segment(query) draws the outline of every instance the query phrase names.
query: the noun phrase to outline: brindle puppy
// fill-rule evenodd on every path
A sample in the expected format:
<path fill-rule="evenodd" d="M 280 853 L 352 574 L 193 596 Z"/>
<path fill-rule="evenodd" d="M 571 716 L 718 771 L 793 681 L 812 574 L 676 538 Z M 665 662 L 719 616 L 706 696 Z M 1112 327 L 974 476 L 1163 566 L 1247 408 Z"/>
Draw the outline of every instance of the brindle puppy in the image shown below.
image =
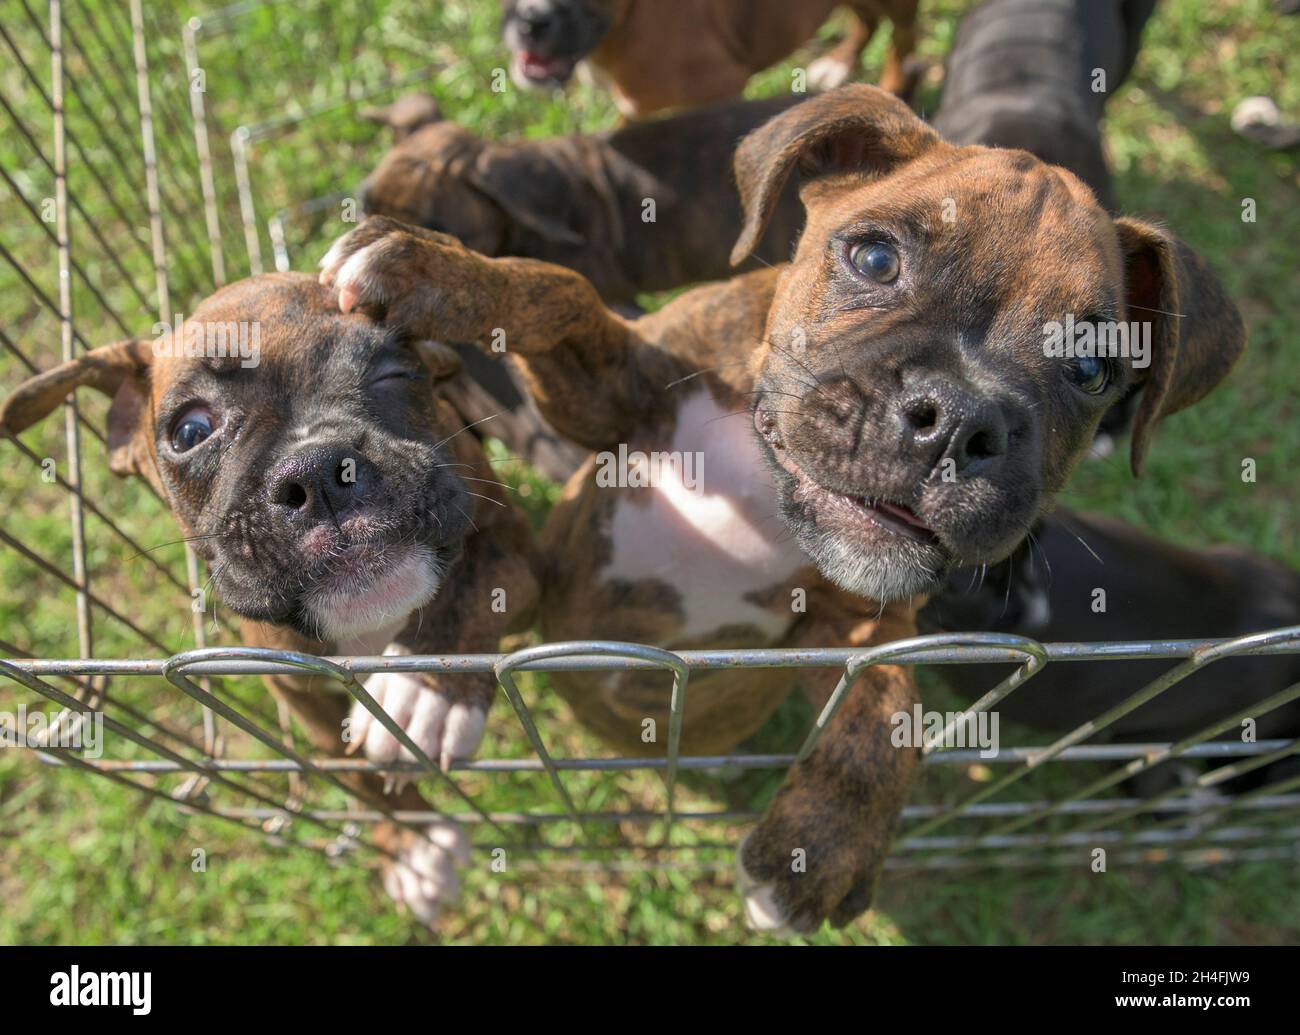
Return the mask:
<path fill-rule="evenodd" d="M 654 314 L 629 322 L 605 309 L 592 285 L 570 270 L 527 259 L 485 259 L 447 236 L 372 218 L 335 244 L 321 265 L 344 313 L 362 307 L 412 335 L 508 344 L 544 413 L 560 433 L 599 454 L 571 481 L 545 532 L 545 634 L 635 640 L 671 647 L 878 644 L 914 631 L 914 601 L 956 565 L 999 560 L 1016 546 L 1084 453 L 1106 408 L 1135 381 L 1145 385 L 1132 446 L 1137 469 L 1159 418 L 1194 403 L 1224 377 L 1245 345 L 1241 322 L 1213 275 L 1185 246 L 1155 226 L 1107 215 L 1080 181 L 1021 152 L 948 145 L 894 97 L 860 85 L 824 95 L 788 111 L 743 141 L 735 161 L 747 218 L 733 258 L 749 254 L 795 165 L 803 169 L 807 225 L 792 263 L 689 292 Z M 916 767 L 918 750 L 891 746 L 889 718 L 915 700 L 914 683 L 903 668 L 876 666 L 865 671 L 810 756 L 798 764 L 739 854 L 750 921 L 768 929 L 846 922 L 865 909 Z M 683 742 L 689 752 L 731 747 L 766 720 L 794 682 L 789 673 L 718 671 L 691 680 Z M 662 674 L 554 678 L 579 715 L 623 751 L 640 751 L 644 718 L 667 722 L 668 686 Z M 1153 353 L 1149 367 L 1122 358 L 1056 358 L 1044 348 L 1045 324 L 1070 316 L 1151 321 Z M 677 454 L 644 489 L 625 467 L 615 488 L 604 488 L 620 447 Z"/>
<path fill-rule="evenodd" d="M 460 366 L 450 349 L 355 315 L 339 315 L 331 295 L 305 274 L 271 274 L 226 286 L 201 304 L 181 328 L 155 341 L 129 340 L 102 347 L 20 384 L 0 406 L 0 429 L 14 435 L 48 415 L 78 386 L 91 386 L 112 398 L 107 420 L 108 461 L 115 474 L 144 476 L 172 508 L 180 528 L 209 566 L 216 595 L 240 617 L 243 642 L 319 655 L 493 652 L 511 621 L 527 622 L 536 595 L 528 525 L 505 497 L 475 439 L 440 392 Z M 379 673 L 365 680 L 367 689 L 426 754 L 443 768 L 476 749 L 496 683 L 491 676 Z M 384 822 L 373 833 L 385 856 L 382 878 L 391 896 L 429 923 L 458 885 L 451 859 L 464 856 L 465 840 L 455 827 L 439 823 L 428 832 Z M 290 707 L 317 749 L 343 754 L 348 696 L 328 691 L 319 677 L 267 677 L 271 692 Z M 347 740 L 381 763 L 414 756 L 357 704 Z M 378 777 L 344 777 L 373 808 L 423 810 L 430 808 L 412 786 L 389 795 Z M 241 354 L 206 336 L 210 327 L 225 333 L 241 325 L 250 330 Z M 505 590 L 506 611 L 493 606 L 495 591 Z"/>
<path fill-rule="evenodd" d="M 766 100 L 733 102 L 603 133 L 581 134 L 506 143 L 484 140 L 410 97 L 392 106 L 390 118 L 404 136 L 364 181 L 359 197 L 366 212 L 451 234 L 482 254 L 537 258 L 573 268 L 590 280 L 608 303 L 631 304 L 640 293 L 670 289 L 730 276 L 729 251 L 741 222 L 740 203 L 730 165 L 739 139 L 803 98 L 788 96 Z M 802 225 L 802 210 L 793 191 L 787 191 L 752 258 L 752 268 L 787 261 Z"/>

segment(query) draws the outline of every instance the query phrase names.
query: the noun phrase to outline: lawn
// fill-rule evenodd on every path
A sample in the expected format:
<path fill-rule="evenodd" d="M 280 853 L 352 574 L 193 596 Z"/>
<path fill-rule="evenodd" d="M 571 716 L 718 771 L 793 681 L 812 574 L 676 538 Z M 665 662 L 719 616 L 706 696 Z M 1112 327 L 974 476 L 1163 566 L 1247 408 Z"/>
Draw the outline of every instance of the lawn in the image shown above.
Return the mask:
<path fill-rule="evenodd" d="M 513 858 L 504 873 L 492 871 L 488 832 L 480 832 L 461 903 L 434 935 L 392 910 L 360 853 L 335 861 L 9 749 L 0 752 L 0 942 L 377 944 L 764 943 L 740 924 L 727 851 L 707 847 L 736 840 L 737 824 L 679 824 L 670 857 L 611 851 Z M 1111 104 L 1105 133 L 1123 209 L 1167 224 L 1212 261 L 1248 320 L 1250 351 L 1226 386 L 1158 433 L 1143 479 L 1134 482 L 1121 455 L 1083 466 L 1062 501 L 1071 507 L 1100 509 L 1186 544 L 1236 543 L 1300 566 L 1296 457 L 1300 455 L 1300 351 L 1293 339 L 1300 320 L 1300 178 L 1294 156 L 1266 153 L 1234 135 L 1227 118 L 1242 97 L 1268 93 L 1291 118 L 1300 117 L 1300 18 L 1279 19 L 1268 0 L 1163 0 L 1130 82 Z M 290 268 L 307 270 L 347 225 L 340 200 L 378 160 L 388 141 L 339 98 L 391 98 L 395 79 L 429 84 L 447 114 L 485 136 L 540 136 L 613 126 L 614 109 L 600 92 L 577 84 L 562 97 L 492 89 L 506 56 L 497 39 L 497 0 L 275 2 L 224 15 L 178 0 L 146 0 L 145 22 L 172 306 L 187 313 L 214 283 L 181 36 L 185 19 L 202 14 L 198 45 L 227 280 L 275 264 L 278 248 Z M 1092 872 L 1082 856 L 1078 865 L 886 875 L 875 910 L 849 928 L 804 939 L 814 944 L 1289 943 L 1300 940 L 1300 874 L 1292 862 L 1249 862 L 1205 868 L 1149 863 Z M 74 326 L 88 346 L 149 330 L 158 316 L 129 24 L 119 4 L 90 0 L 65 4 Z M 0 392 L 60 358 L 57 255 L 43 203 L 54 196 L 49 88 L 48 11 L 31 0 L 0 0 L 1 192 L 6 210 L 0 244 Z M 195 645 L 183 552 L 167 512 L 143 486 L 112 478 L 91 428 L 103 428 L 105 404 L 82 398 L 85 495 L 124 532 L 85 515 L 89 584 L 104 607 L 93 608 L 93 654 L 102 657 L 157 657 Z M 0 656 L 78 657 L 75 592 L 55 572 L 72 570 L 68 493 L 42 478 L 42 458 L 70 479 L 62 420 L 50 420 L 0 450 Z M 626 811 L 661 805 L 663 784 L 649 772 L 575 774 L 566 783 L 584 809 Z M 458 779 L 492 811 L 555 812 L 557 805 L 542 774 L 458 774 Z M 199 727 L 195 707 L 163 682 L 115 678 L 110 697 L 192 736 Z M 523 684 L 547 743 L 558 756 L 605 755 L 536 677 Z M 768 773 L 739 780 L 689 779 L 679 808 L 761 805 L 778 776 Z M 503 700 L 491 715 L 483 758 L 529 758 L 532 751 Z M 925 2 L 922 54 L 940 63 L 964 2 Z M 246 126 L 256 246 L 245 239 L 229 139 Z M 976 788 L 981 771 L 931 767 L 914 800 L 947 800 Z M 1077 763 L 1044 769 L 1019 795 L 1056 794 L 1101 771 Z M 793 701 L 751 747 L 789 751 L 808 715 Z M 554 490 L 505 460 L 499 466 L 539 518 Z M 755 97 L 785 89 L 810 49 L 751 83 Z M 229 617 L 218 607 L 203 617 L 209 642 L 235 642 Z M 230 681 L 228 690 L 272 718 L 258 683 Z M 267 752 L 232 730 L 226 741 L 230 757 L 263 757 Z M 0 683 L 0 711 L 36 702 L 35 694 Z M 864 76 L 880 69 L 887 33 L 865 55 Z M 110 739 L 109 758 L 146 758 L 144 751 Z M 343 799 L 326 788 L 311 800 L 332 808 Z M 624 823 L 618 829 L 641 839 L 661 832 Z M 1256 461 L 1256 481 L 1241 480 L 1242 459 Z M 922 99 L 932 111 L 939 85 L 927 82 Z M 1241 219 L 1246 198 L 1255 200 L 1256 221 Z M 266 227 L 279 214 L 283 248 Z M 561 845 L 573 833 L 557 823 L 551 835 Z M 171 791 L 178 777 L 144 778 Z M 298 823 L 286 840 L 314 834 Z M 283 778 L 264 780 L 282 798 Z"/>

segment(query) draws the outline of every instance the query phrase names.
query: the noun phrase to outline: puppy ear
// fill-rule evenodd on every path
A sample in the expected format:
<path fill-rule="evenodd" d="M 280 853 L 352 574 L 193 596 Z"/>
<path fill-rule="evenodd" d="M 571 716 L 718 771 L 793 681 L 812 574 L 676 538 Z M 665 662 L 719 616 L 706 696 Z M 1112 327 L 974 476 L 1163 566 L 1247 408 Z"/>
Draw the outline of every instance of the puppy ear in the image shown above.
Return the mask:
<path fill-rule="evenodd" d="M 403 139 L 421 127 L 441 121 L 443 117 L 439 106 L 434 98 L 426 94 L 407 94 L 385 107 L 366 107 L 357 113 L 362 119 L 386 125 L 395 131 L 398 140 Z"/>
<path fill-rule="evenodd" d="M 45 417 L 60 405 L 76 388 L 84 386 L 95 388 L 112 399 L 108 414 L 107 431 L 110 470 L 119 475 L 141 474 L 158 486 L 156 468 L 150 447 L 149 369 L 153 354 L 150 341 L 126 340 L 102 347 L 27 380 L 0 403 L 0 429 L 17 435 Z"/>
<path fill-rule="evenodd" d="M 553 243 L 582 246 L 587 240 L 555 213 L 555 207 L 578 197 L 577 188 L 563 171 L 540 155 L 487 146 L 466 173 L 467 181 L 506 212 L 511 219 Z"/>
<path fill-rule="evenodd" d="M 754 250 L 763 234 L 796 161 L 807 178 L 847 169 L 879 173 L 911 160 L 941 141 L 939 136 L 894 95 L 866 84 L 853 84 L 818 95 L 791 107 L 746 136 L 735 151 L 734 168 L 744 215 L 741 233 L 731 254 L 732 265 L 738 265 Z"/>
<path fill-rule="evenodd" d="M 462 370 L 462 360 L 454 349 L 445 344 L 428 339 L 423 339 L 414 343 L 415 351 L 428 370 L 434 385 L 446 381 L 456 376 Z"/>
<path fill-rule="evenodd" d="M 1114 221 L 1125 265 L 1125 291 L 1129 322 L 1152 322 L 1150 366 L 1142 383 L 1141 400 L 1131 440 L 1131 464 L 1134 475 L 1139 475 L 1157 421 L 1199 401 L 1226 377 L 1247 346 L 1242 318 L 1217 277 L 1194 251 L 1161 229 L 1139 221 L 1122 218 Z"/>

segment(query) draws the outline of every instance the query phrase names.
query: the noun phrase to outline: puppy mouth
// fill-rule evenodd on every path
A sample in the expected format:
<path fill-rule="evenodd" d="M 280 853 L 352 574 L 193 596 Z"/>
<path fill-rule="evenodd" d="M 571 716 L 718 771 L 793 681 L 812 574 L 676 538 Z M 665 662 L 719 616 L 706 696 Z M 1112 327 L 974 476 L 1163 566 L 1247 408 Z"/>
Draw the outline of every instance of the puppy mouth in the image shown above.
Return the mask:
<path fill-rule="evenodd" d="M 514 60 L 515 72 L 529 82 L 541 85 L 564 85 L 572 75 L 577 63 L 578 58 L 552 55 L 525 49 L 515 53 Z"/>
<path fill-rule="evenodd" d="M 807 474 L 794 459 L 785 445 L 775 420 L 760 407 L 755 410 L 755 428 L 770 448 L 777 463 L 795 479 L 796 485 L 791 495 L 792 501 L 802 504 L 815 514 L 820 524 L 824 524 L 843 534 L 858 534 L 872 540 L 881 539 L 881 532 L 925 546 L 941 546 L 939 535 L 932 529 L 903 501 L 840 492 L 826 487 Z"/>
<path fill-rule="evenodd" d="M 374 631 L 398 621 L 431 601 L 440 587 L 442 565 L 435 551 L 422 544 L 355 543 L 336 549 L 315 568 L 308 580 L 310 588 L 303 595 L 302 608 L 307 623 L 315 627 L 321 639 L 337 640 Z"/>

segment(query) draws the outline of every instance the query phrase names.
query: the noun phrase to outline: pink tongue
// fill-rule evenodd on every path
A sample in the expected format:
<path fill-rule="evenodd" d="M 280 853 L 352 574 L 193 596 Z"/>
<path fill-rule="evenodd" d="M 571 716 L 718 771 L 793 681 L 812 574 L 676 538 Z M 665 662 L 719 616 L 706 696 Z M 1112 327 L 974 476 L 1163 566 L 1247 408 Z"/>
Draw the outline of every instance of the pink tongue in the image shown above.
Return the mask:
<path fill-rule="evenodd" d="M 877 508 L 911 525 L 918 527 L 923 527 L 915 515 L 908 510 L 885 502 L 876 503 Z"/>
<path fill-rule="evenodd" d="M 563 59 L 550 59 L 530 53 L 525 53 L 524 61 L 527 71 L 552 75 L 566 70 L 567 66 Z"/>

